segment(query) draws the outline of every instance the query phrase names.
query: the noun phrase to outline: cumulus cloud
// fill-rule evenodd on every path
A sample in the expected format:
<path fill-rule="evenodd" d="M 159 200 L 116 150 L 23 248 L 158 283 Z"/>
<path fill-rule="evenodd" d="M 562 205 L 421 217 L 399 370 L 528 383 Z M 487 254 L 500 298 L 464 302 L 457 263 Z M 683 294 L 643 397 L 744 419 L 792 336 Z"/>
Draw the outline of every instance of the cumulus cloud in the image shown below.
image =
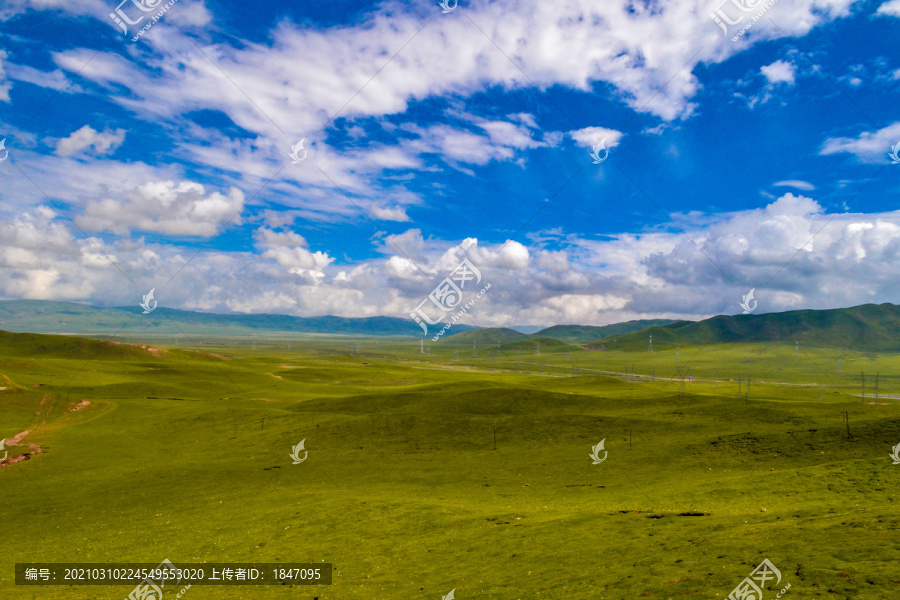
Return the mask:
<path fill-rule="evenodd" d="M 132 192 L 121 198 L 106 197 L 87 201 L 82 215 L 77 218 L 78 225 L 90 231 L 110 231 L 124 236 L 133 230 L 162 233 L 177 236 L 213 236 L 230 223 L 240 224 L 238 215 L 244 206 L 244 193 L 236 188 L 232 188 L 225 194 L 214 192 L 207 194 L 203 185 L 189 181 L 176 182 L 169 180 L 150 182 L 140 185 Z"/>
<path fill-rule="evenodd" d="M 770 85 L 775 85 L 780 83 L 784 83 L 790 85 L 794 85 L 795 79 L 796 68 L 794 64 L 788 61 L 779 60 L 771 64 L 761 67 L 760 71 L 766 78 Z"/>
<path fill-rule="evenodd" d="M 322 251 L 311 252 L 307 247 L 307 241 L 300 235 L 292 231 L 278 232 L 264 227 L 257 229 L 254 235 L 257 246 L 263 249 L 262 257 L 272 259 L 291 273 L 299 275 L 311 275 L 317 279 L 323 275 L 322 270 L 335 260 Z"/>
<path fill-rule="evenodd" d="M 569 132 L 569 135 L 580 145 L 586 147 L 591 148 L 600 142 L 605 140 L 605 148 L 611 148 L 617 146 L 624 134 L 619 131 L 602 127 L 593 126 Z"/>
<path fill-rule="evenodd" d="M 423 238 L 417 229 L 396 236 L 409 254 L 409 258 L 395 249 L 391 254 L 337 266 L 326 250 L 311 251 L 304 236 L 294 230 L 259 227 L 254 234 L 254 251 L 201 250 L 191 261 L 178 247 L 123 239 L 110 242 L 75 236 L 55 211 L 42 206 L 0 224 L 0 297 L 67 299 L 105 304 L 132 303 L 155 285 L 162 305 L 190 309 L 347 316 L 380 315 L 406 316 L 466 257 L 492 287 L 472 310 L 471 323 L 491 325 L 574 323 L 601 324 L 637 318 L 702 318 L 715 314 L 740 312 L 739 299 L 752 287 L 763 311 L 833 307 L 895 300 L 900 290 L 900 212 L 827 214 L 813 198 L 788 192 L 764 208 L 708 217 L 695 215 L 689 220 L 680 219 L 682 232 L 659 228 L 592 239 L 547 234 L 532 246 L 513 241 L 487 245 L 474 238 L 451 242 Z M 138 286 L 129 285 L 112 261 L 128 273 Z M 182 267 L 184 271 L 167 288 L 164 283 Z M 560 247 L 550 250 L 539 246 L 552 240 Z M 393 247 L 382 238 L 374 240 L 386 250 Z"/>
<path fill-rule="evenodd" d="M 100 155 L 108 154 L 114 151 L 122 144 L 126 133 L 124 129 L 97 131 L 88 125 L 85 125 L 65 138 L 56 141 L 56 156 L 68 157 L 82 152 L 89 149 L 93 154 Z"/>

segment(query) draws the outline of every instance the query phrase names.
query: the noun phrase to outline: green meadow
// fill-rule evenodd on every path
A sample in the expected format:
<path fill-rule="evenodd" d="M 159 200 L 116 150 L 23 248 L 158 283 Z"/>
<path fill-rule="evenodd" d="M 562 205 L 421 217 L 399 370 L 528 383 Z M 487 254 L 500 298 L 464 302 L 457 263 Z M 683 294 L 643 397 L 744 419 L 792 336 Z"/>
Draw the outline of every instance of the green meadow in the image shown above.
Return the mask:
<path fill-rule="evenodd" d="M 766 600 L 790 583 L 784 598 L 873 599 L 900 598 L 900 469 L 888 455 L 900 441 L 900 356 L 766 343 L 667 348 L 654 351 L 587 350 L 552 340 L 465 344 L 448 339 L 426 345 L 400 339 L 319 337 L 193 338 L 189 346 L 173 346 L 171 337 L 123 343 L 27 334 L 0 334 L 0 430 L 10 457 L 0 469 L 3 542 L 0 599 L 124 599 L 134 586 L 15 586 L 12 568 L 16 562 L 161 562 L 165 557 L 181 567 L 209 562 L 323 562 L 335 565 L 332 586 L 194 586 L 182 596 L 188 600 L 258 598 L 439 600 L 453 589 L 457 600 L 725 598 L 766 557 L 781 571 L 781 583 L 765 589 Z M 288 454 L 303 439 L 308 459 L 295 465 Z M 603 439 L 606 459 L 595 465 L 588 454 Z"/>

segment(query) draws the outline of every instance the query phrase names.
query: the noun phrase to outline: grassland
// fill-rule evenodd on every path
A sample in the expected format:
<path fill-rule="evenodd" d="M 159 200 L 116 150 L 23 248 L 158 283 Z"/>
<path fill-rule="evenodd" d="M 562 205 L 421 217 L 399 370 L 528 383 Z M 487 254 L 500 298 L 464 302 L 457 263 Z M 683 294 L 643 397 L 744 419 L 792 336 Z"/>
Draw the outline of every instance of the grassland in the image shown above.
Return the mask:
<path fill-rule="evenodd" d="M 884 599 L 900 596 L 900 509 L 897 502 L 900 470 L 887 455 L 900 440 L 900 399 L 900 356 L 765 344 L 686 347 L 656 352 L 588 351 L 561 343 L 518 342 L 466 345 L 435 342 L 423 356 L 417 344 L 389 339 L 307 338 L 252 340 L 192 339 L 193 348 L 147 347 L 39 336 L 2 336 L 0 345 L 0 438 L 31 431 L 9 450 L 11 458 L 32 451 L 30 459 L 0 468 L 3 519 L 0 597 L 7 599 L 122 599 L 132 587 L 15 587 L 12 566 L 22 561 L 157 562 L 166 557 L 180 566 L 207 561 L 333 562 L 334 584 L 328 587 L 192 587 L 184 598 L 438 599 L 455 587 L 457 599 L 588 598 L 723 598 L 766 557 L 776 565 L 791 588 L 785 598 Z M 294 466 L 288 453 L 303 438 L 310 458 Z M 609 459 L 592 466 L 589 451 L 603 438 Z M 871 403 L 875 373 L 879 374 L 880 403 Z M 862 402 L 861 371 L 866 372 L 867 402 Z"/>

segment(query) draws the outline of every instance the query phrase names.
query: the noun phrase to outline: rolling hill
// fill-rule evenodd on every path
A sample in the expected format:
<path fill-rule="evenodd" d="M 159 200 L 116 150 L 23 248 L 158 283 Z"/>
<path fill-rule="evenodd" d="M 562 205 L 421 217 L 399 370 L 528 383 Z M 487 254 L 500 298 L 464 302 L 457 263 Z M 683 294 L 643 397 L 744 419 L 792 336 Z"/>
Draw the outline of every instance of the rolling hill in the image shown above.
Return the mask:
<path fill-rule="evenodd" d="M 753 315 L 718 316 L 696 322 L 677 322 L 662 326 L 656 326 L 601 341 L 607 349 L 647 351 L 649 335 L 653 335 L 653 348 L 731 343 L 778 342 L 792 345 L 796 342 L 803 346 L 846 348 L 861 351 L 884 352 L 900 351 L 900 306 L 885 303 L 878 305 L 870 304 L 847 308 L 824 310 L 803 310 Z M 598 342 L 587 347 L 600 347 Z"/>
<path fill-rule="evenodd" d="M 485 344 L 497 344 L 498 342 L 502 344 L 528 339 L 529 336 L 508 328 L 480 328 L 458 333 L 453 336 L 452 343 L 457 344 L 470 344 L 475 343 L 480 345 Z M 446 333 L 450 333 L 457 326 L 455 325 Z"/>
<path fill-rule="evenodd" d="M 577 344 L 589 349 L 616 349 L 646 351 L 650 334 L 655 348 L 732 343 L 773 342 L 880 352 L 900 351 L 900 306 L 886 303 L 827 310 L 801 310 L 778 313 L 720 316 L 698 321 L 639 320 L 598 327 L 573 325 L 553 326 L 531 334 L 525 334 L 509 328 L 480 328 L 457 323 L 442 336 L 442 341 L 460 344 L 497 345 L 524 344 L 530 347 L 543 339 L 547 350 L 557 342 L 562 346 Z M 387 317 L 346 318 L 333 316 L 301 317 L 272 314 L 218 314 L 159 308 L 145 316 L 138 307 L 101 308 L 73 303 L 32 300 L 0 301 L 0 329 L 15 332 L 72 334 L 93 337 L 107 337 L 119 334 L 133 338 L 160 336 L 278 336 L 296 334 L 323 334 L 353 336 L 409 336 L 422 339 L 422 330 L 410 319 Z M 438 330 L 432 326 L 426 341 Z"/>
<path fill-rule="evenodd" d="M 655 326 L 662 326 L 680 322 L 666 319 L 657 319 L 655 320 L 636 320 L 603 326 L 559 325 L 546 328 L 534 333 L 531 337 L 543 337 L 552 338 L 570 344 L 581 344 L 616 335 L 622 335 Z"/>

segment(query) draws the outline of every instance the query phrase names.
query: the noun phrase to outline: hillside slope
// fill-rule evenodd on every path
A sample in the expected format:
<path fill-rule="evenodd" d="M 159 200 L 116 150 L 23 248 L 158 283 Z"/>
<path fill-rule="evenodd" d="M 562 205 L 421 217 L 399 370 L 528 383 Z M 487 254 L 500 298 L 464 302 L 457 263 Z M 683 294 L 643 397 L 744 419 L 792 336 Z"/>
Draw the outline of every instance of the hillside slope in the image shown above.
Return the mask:
<path fill-rule="evenodd" d="M 645 329 L 649 327 L 667 325 L 683 321 L 675 321 L 667 319 L 655 319 L 653 320 L 635 320 L 603 326 L 559 325 L 546 328 L 531 335 L 536 338 L 543 337 L 555 339 L 570 344 L 581 344 L 616 335 L 622 335 Z"/>
<path fill-rule="evenodd" d="M 824 310 L 803 310 L 755 315 L 718 316 L 698 322 L 678 322 L 663 326 L 657 326 L 602 341 L 606 348 L 646 351 L 650 334 L 655 348 L 728 343 L 776 342 L 821 347 L 833 347 L 875 352 L 900 351 L 900 307 L 886 303 L 878 305 L 870 304 L 847 308 Z M 588 346 L 600 347 L 598 342 Z"/>

